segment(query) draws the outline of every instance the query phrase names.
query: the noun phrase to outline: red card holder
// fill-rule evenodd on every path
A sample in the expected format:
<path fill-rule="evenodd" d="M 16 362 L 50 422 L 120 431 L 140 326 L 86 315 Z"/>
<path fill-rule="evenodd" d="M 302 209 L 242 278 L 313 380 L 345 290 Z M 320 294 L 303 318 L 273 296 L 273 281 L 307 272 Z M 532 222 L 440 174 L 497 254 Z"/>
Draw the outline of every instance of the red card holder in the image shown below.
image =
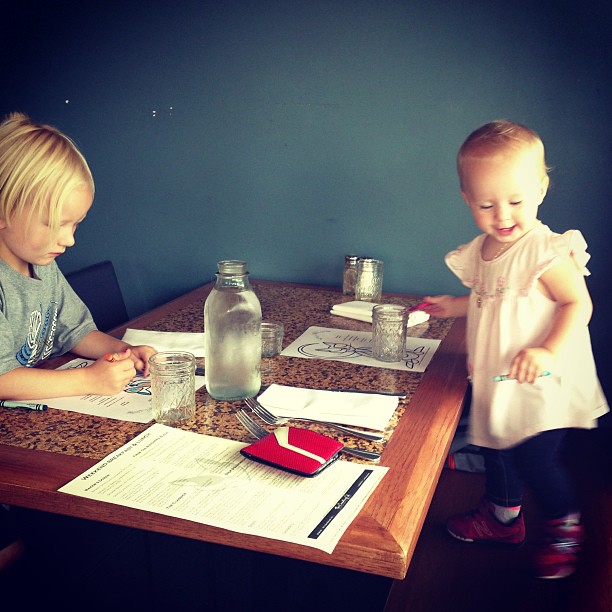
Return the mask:
<path fill-rule="evenodd" d="M 344 445 L 334 439 L 307 429 L 292 427 L 279 427 L 267 436 L 250 445 L 243 448 L 240 452 L 250 459 L 303 476 L 315 476 L 339 458 Z"/>

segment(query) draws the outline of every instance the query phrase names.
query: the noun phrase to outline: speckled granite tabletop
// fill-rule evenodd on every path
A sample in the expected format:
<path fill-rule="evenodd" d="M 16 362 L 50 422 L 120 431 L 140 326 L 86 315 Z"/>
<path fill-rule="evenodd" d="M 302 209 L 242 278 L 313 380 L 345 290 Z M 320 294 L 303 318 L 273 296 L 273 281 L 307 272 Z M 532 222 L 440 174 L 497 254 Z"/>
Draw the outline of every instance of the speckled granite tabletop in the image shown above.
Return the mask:
<path fill-rule="evenodd" d="M 150 424 L 133 423 L 50 408 L 47 412 L 33 412 L 22 410 L 0 410 L 0 444 L 98 459 L 102 458 L 146 429 Z M 418 386 L 424 374 L 332 361 L 278 356 L 262 360 L 262 386 L 276 383 L 308 388 L 343 390 L 348 389 L 405 394 L 385 432 L 385 441 L 377 444 L 352 437 L 339 437 L 335 431 L 315 426 L 320 432 L 335 436 L 347 445 L 381 451 Z M 281 321 L 285 328 L 283 347 L 287 346 L 311 326 L 363 331 L 370 331 L 371 324 L 330 315 L 332 305 L 353 300 L 334 288 L 252 281 L 260 301 L 264 320 Z M 202 387 L 196 394 L 197 408 L 195 417 L 182 427 L 186 430 L 248 442 L 253 440 L 234 417 L 242 402 L 222 402 L 213 400 Z M 203 331 L 203 299 L 199 299 L 166 315 L 147 327 L 152 330 L 199 332 Z M 450 319 L 431 319 L 426 323 L 409 328 L 409 335 L 443 340 L 454 321 Z M 384 294 L 382 301 L 411 306 L 419 302 L 417 297 Z"/>

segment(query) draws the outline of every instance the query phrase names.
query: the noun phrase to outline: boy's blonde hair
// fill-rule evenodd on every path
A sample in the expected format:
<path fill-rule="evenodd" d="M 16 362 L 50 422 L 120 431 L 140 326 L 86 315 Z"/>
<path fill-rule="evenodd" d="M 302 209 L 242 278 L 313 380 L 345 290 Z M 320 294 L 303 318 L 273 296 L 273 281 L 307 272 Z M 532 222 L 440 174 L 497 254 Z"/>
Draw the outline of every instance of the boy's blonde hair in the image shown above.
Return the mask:
<path fill-rule="evenodd" d="M 87 187 L 94 193 L 94 182 L 91 172 L 85 159 L 74 142 L 56 128 L 46 125 L 36 123 L 22 113 L 11 113 L 0 125 L 0 216 L 8 226 L 15 215 L 28 213 L 28 222 L 33 214 L 37 214 L 39 219 L 47 212 L 49 225 L 53 230 L 59 227 L 63 205 L 67 196 L 76 188 Z"/>
<path fill-rule="evenodd" d="M 457 155 L 457 170 L 463 190 L 463 179 L 466 162 L 472 160 L 485 159 L 504 152 L 514 152 L 529 149 L 541 165 L 542 178 L 547 177 L 549 169 L 546 164 L 544 146 L 542 140 L 535 131 L 521 124 L 503 120 L 496 120 L 483 125 L 472 132 L 461 146 Z"/>

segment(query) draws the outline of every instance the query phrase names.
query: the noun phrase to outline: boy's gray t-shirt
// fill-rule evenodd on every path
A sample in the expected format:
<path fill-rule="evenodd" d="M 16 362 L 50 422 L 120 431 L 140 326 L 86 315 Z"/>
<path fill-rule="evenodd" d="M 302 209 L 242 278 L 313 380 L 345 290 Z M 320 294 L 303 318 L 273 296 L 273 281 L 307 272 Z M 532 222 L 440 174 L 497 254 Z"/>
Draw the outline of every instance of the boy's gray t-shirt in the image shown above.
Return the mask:
<path fill-rule="evenodd" d="M 68 352 L 90 332 L 97 329 L 88 309 L 72 289 L 54 261 L 48 266 L 33 266 L 34 278 L 25 277 L 0 259 L 0 375 L 19 367 L 33 367 L 45 359 Z"/>

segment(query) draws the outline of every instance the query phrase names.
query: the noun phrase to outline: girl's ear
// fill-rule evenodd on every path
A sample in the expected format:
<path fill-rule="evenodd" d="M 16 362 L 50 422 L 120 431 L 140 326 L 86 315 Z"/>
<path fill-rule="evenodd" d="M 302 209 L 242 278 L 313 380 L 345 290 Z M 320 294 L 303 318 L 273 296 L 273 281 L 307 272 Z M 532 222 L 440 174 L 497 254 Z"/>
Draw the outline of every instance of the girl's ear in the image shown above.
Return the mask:
<path fill-rule="evenodd" d="M 461 195 L 463 199 L 468 206 L 470 206 L 469 200 L 465 192 L 461 191 Z"/>
<path fill-rule="evenodd" d="M 540 194 L 541 196 L 540 201 L 538 205 L 542 203 L 547 193 L 550 181 L 549 177 L 547 174 L 542 180 L 540 188 L 541 192 Z"/>
<path fill-rule="evenodd" d="M 7 228 L 8 226 L 4 218 L 0 217 L 0 230 L 3 229 Z"/>

